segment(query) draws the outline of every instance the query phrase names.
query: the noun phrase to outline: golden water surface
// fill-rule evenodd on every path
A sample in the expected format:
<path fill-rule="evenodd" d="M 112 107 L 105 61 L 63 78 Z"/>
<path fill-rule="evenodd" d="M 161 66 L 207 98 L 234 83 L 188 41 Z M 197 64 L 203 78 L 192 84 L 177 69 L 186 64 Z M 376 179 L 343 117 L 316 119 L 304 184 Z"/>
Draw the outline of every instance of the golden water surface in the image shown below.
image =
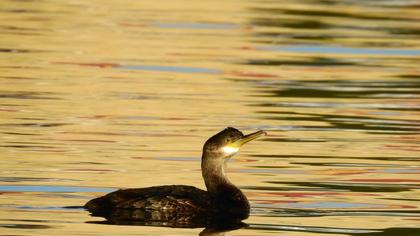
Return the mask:
<path fill-rule="evenodd" d="M 229 164 L 229 178 L 243 190 L 251 202 L 252 212 L 245 228 L 225 233 L 231 235 L 420 235 L 420 3 L 416 1 L 301 0 L 267 1 L 248 0 L 200 1 L 174 0 L 167 1 L 37 0 L 1 0 L 0 8 L 0 235 L 197 235 L 202 229 L 96 224 L 104 219 L 91 216 L 79 207 L 88 200 L 119 188 L 172 184 L 185 184 L 204 188 L 200 170 L 201 146 L 207 138 L 227 126 L 237 127 L 247 133 L 259 129 L 267 130 L 269 135 L 246 146 Z"/>

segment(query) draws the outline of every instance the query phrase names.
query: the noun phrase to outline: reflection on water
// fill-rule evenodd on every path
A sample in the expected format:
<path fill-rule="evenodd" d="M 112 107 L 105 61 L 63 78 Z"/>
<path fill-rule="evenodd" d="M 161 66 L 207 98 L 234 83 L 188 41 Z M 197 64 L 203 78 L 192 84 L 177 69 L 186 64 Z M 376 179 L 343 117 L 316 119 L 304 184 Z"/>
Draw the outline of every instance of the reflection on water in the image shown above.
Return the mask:
<path fill-rule="evenodd" d="M 4 235 L 25 235 L 66 234 L 79 235 L 128 234 L 157 235 L 175 234 L 230 235 L 238 234 L 275 235 L 282 233 L 293 235 L 419 235 L 419 220 L 420 82 L 420 48 L 419 3 L 411 0 L 346 1 L 226 1 L 222 3 L 210 1 L 187 2 L 180 0 L 160 2 L 123 0 L 116 3 L 97 1 L 23 1 L 5 0 L 0 3 L 0 138 L 0 229 Z M 104 221 L 90 216 L 79 207 L 90 199 L 122 187 L 142 187 L 167 184 L 185 184 L 203 188 L 199 160 L 201 147 L 207 137 L 226 126 L 234 126 L 244 130 L 267 129 L 270 135 L 245 148 L 229 165 L 229 177 L 244 190 L 252 205 L 252 213 L 245 227 L 230 232 L 212 227 L 205 229 L 173 229 L 149 226 L 120 226 L 85 223 Z"/>

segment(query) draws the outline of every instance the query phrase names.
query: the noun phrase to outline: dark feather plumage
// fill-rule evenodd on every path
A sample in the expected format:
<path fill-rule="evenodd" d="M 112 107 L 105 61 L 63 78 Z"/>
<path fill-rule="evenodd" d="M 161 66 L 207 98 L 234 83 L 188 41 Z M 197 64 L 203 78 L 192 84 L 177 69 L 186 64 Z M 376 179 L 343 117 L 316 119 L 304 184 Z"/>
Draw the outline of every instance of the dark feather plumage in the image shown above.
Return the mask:
<path fill-rule="evenodd" d="M 208 191 L 201 190 L 195 187 L 182 185 L 172 185 L 130 189 L 124 189 L 113 192 L 87 202 L 84 207 L 92 213 L 92 215 L 105 217 L 108 221 L 117 224 L 132 222 L 163 222 L 167 225 L 180 227 L 207 226 L 213 222 L 224 223 L 237 222 L 247 218 L 249 214 L 250 207 L 245 195 L 226 178 L 224 170 L 225 160 L 229 158 L 235 154 L 224 152 L 223 147 L 230 145 L 241 145 L 263 134 L 262 130 L 245 136 L 239 130 L 229 127 L 210 138 L 203 147 L 202 166 L 203 177 Z"/>
<path fill-rule="evenodd" d="M 178 185 L 169 185 L 165 186 L 159 186 L 143 188 L 123 189 L 116 191 L 95 199 L 92 199 L 83 206 L 91 212 L 104 214 L 115 209 L 140 209 L 145 210 L 184 211 L 199 211 L 203 208 L 211 206 L 211 201 L 207 192 L 192 186 Z"/>

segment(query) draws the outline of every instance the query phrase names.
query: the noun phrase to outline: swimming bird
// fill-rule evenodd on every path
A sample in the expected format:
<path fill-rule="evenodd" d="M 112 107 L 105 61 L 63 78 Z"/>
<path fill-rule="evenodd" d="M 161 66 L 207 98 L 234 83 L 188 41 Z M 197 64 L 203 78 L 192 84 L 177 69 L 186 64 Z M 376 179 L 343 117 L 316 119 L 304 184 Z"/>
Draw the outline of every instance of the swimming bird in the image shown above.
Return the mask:
<path fill-rule="evenodd" d="M 204 223 L 208 221 L 224 219 L 240 221 L 248 218 L 250 210 L 250 205 L 244 193 L 228 179 L 225 171 L 227 161 L 238 152 L 242 145 L 267 133 L 263 131 L 259 131 L 246 135 L 234 128 L 228 127 L 208 139 L 203 146 L 201 164 L 202 176 L 204 180 L 207 191 L 202 190 L 192 186 L 180 185 L 170 185 L 127 189 L 123 189 L 115 191 L 98 198 L 92 199 L 83 206 L 95 216 L 102 216 L 116 223 L 129 220 L 147 222 L 169 222 L 170 226 L 188 225 L 199 222 Z"/>

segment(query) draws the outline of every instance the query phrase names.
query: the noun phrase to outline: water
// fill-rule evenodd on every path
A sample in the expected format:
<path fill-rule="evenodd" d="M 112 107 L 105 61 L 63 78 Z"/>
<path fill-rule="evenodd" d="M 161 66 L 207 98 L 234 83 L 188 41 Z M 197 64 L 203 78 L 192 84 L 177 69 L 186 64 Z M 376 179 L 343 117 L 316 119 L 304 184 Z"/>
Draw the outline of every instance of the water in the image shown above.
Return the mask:
<path fill-rule="evenodd" d="M 201 146 L 208 137 L 227 126 L 233 126 L 248 132 L 257 129 L 266 129 L 270 136 L 249 144 L 230 162 L 229 177 L 242 188 L 252 203 L 252 216 L 245 222 L 250 226 L 225 233 L 232 235 L 420 235 L 420 205 L 420 141 L 420 17 L 419 2 L 410 0 L 346 1 L 180 1 L 27 1 L 3 0 L 0 4 L 0 229 L 1 235 L 196 235 L 203 230 L 142 226 L 119 226 L 93 223 L 101 220 L 78 208 L 88 200 L 121 187 L 141 187 L 166 184 L 186 184 L 204 188 L 199 165 Z"/>

